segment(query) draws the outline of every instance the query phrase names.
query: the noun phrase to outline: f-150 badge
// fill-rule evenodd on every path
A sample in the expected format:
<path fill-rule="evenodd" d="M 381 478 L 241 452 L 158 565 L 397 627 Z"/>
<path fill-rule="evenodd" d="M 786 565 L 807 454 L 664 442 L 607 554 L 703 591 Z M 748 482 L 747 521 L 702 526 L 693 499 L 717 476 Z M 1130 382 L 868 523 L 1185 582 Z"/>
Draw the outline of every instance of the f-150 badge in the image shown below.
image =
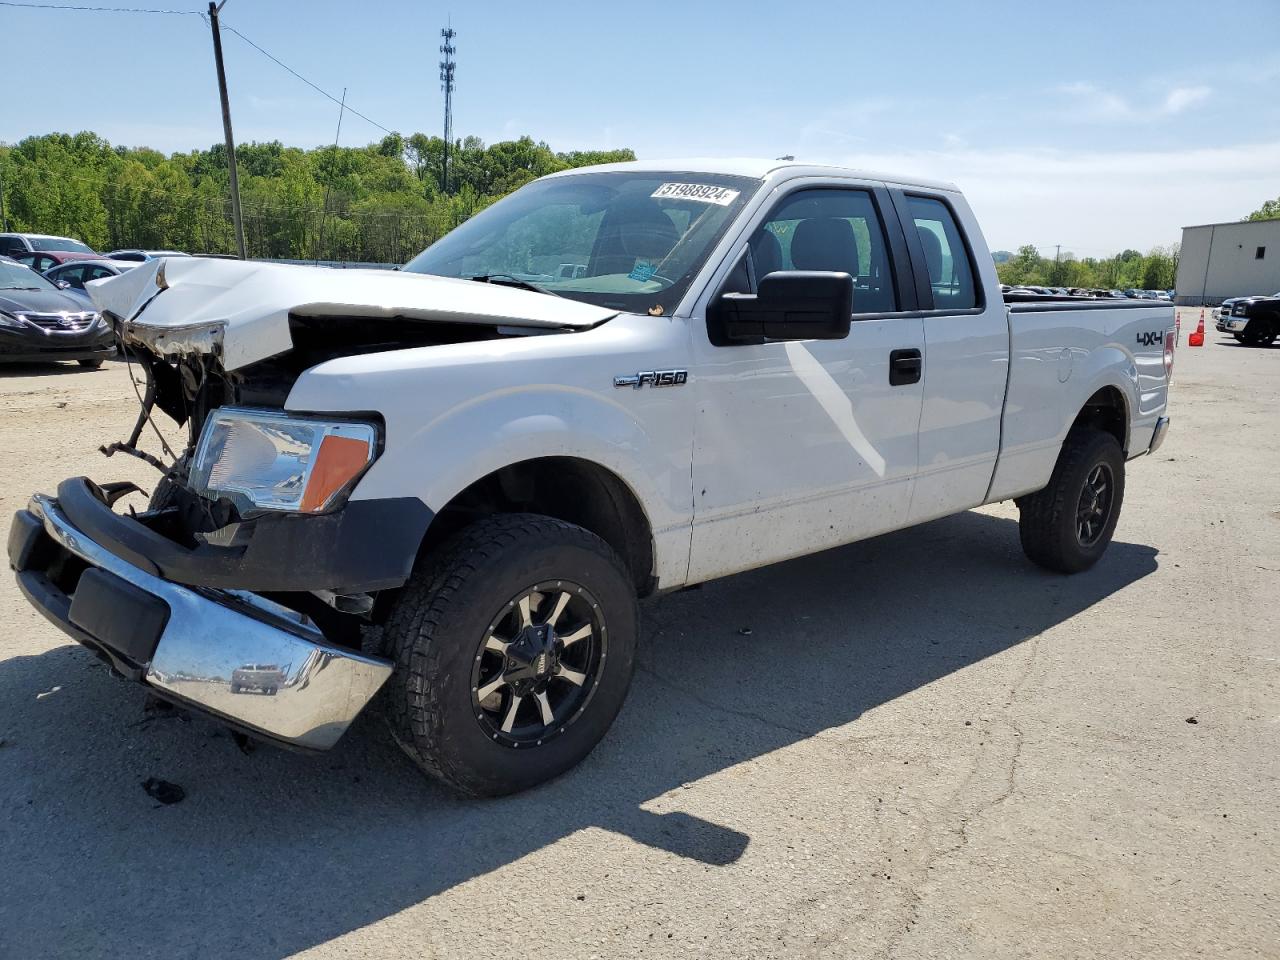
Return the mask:
<path fill-rule="evenodd" d="M 654 387 L 665 387 L 683 385 L 688 381 L 688 370 L 659 370 L 657 371 L 643 371 L 631 375 L 615 376 L 614 383 L 616 388 L 629 387 L 639 389 L 647 385 Z"/>

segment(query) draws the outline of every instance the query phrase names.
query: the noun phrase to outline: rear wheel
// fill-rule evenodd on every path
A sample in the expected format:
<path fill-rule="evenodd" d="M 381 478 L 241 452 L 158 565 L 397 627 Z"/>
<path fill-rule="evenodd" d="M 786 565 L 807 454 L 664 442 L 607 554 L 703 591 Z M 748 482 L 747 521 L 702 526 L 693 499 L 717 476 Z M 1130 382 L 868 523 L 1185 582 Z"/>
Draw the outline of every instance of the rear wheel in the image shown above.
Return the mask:
<path fill-rule="evenodd" d="M 492 516 L 471 525 L 441 551 L 439 560 L 417 571 L 396 602 L 383 633 L 396 666 L 382 696 L 382 707 L 397 742 L 421 768 L 464 794 L 499 795 L 526 789 L 565 772 L 583 759 L 602 738 L 622 705 L 633 671 L 638 628 L 636 594 L 622 563 L 607 543 L 582 528 L 534 514 Z"/>
<path fill-rule="evenodd" d="M 77 361 L 80 366 L 89 369 L 99 369 L 103 364 L 103 359 L 99 358 L 90 358 L 88 359 L 81 359 Z"/>
<path fill-rule="evenodd" d="M 1123 451 L 1113 436 L 1095 428 L 1073 428 L 1064 444 L 1048 486 L 1036 493 L 1019 499 L 1021 544 L 1027 557 L 1042 567 L 1062 573 L 1075 573 L 1087 569 L 1097 562 L 1111 541 L 1123 501 L 1125 476 Z"/>

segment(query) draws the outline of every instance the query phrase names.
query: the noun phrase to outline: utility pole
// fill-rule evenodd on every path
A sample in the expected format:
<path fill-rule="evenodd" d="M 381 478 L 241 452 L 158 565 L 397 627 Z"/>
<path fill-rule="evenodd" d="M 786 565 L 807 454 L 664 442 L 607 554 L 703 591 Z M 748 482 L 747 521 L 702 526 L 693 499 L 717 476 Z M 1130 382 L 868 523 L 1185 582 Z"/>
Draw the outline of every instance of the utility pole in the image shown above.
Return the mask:
<path fill-rule="evenodd" d="M 5 232 L 9 232 L 9 227 L 5 202 L 4 184 L 3 175 L 3 169 L 0 169 L 0 228 Z"/>
<path fill-rule="evenodd" d="M 1055 286 L 1061 284 L 1060 256 L 1061 244 L 1057 244 L 1055 247 L 1055 251 L 1054 282 Z"/>
<path fill-rule="evenodd" d="M 444 42 L 439 48 L 444 57 L 440 64 L 440 79 L 442 89 L 445 95 L 444 118 L 444 143 L 442 181 L 442 191 L 447 195 L 449 191 L 449 156 L 452 140 L 452 113 L 451 100 L 454 87 L 454 77 L 455 65 L 453 57 L 456 50 L 452 42 L 457 33 L 452 28 L 451 23 L 440 32 Z"/>
<path fill-rule="evenodd" d="M 232 211 L 237 247 L 238 257 L 243 260 L 247 259 L 244 231 L 241 210 L 234 140 L 233 136 L 218 17 L 221 9 L 225 4 L 226 0 L 219 3 L 210 0 L 208 9 L 213 41 L 214 55 L 218 79 L 225 143 L 228 159 Z"/>

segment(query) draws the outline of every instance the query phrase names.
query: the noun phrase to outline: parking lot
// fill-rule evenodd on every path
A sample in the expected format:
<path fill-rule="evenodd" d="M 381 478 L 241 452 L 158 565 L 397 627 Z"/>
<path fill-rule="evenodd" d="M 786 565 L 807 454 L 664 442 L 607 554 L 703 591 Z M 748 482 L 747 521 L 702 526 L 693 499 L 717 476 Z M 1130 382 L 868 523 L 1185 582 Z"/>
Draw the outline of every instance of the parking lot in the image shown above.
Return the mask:
<path fill-rule="evenodd" d="M 246 752 L 218 725 L 144 710 L 145 690 L 124 684 L 35 613 L 6 575 L 0 596 L 0 957 L 571 957 L 1280 957 L 1280 429 L 1280 349 L 1245 349 L 1209 328 L 1204 350 L 1184 346 L 1200 311 L 1185 309 L 1170 406 L 1173 428 L 1158 454 L 1132 462 L 1117 538 L 1099 567 L 1070 579 L 1046 573 L 1023 559 L 1011 502 L 646 602 L 641 664 L 619 722 L 585 764 L 548 786 L 499 801 L 461 802 L 421 776 L 369 715 L 331 753 L 306 757 L 263 746 Z M 6 516 L 68 475 L 152 482 L 151 468 L 121 456 L 105 461 L 95 447 L 126 435 L 137 409 L 123 364 L 92 372 L 73 366 L 0 368 L 0 505 Z M 153 776 L 182 786 L 184 801 L 161 806 L 140 785 Z"/>

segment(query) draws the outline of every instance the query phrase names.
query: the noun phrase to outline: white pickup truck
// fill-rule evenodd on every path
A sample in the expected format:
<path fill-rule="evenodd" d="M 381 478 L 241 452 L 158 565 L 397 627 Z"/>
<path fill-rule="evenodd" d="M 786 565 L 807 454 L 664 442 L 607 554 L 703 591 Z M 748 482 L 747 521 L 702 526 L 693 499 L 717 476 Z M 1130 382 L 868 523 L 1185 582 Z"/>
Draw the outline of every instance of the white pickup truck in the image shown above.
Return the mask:
<path fill-rule="evenodd" d="M 1020 506 L 1022 543 L 1031 561 L 1064 574 L 1085 570 L 1104 554 L 1121 510 L 1127 461 L 1157 449 L 1164 435 L 1175 322 L 1170 304 L 1039 298 L 1007 304 L 973 213 L 954 186 L 795 163 L 702 161 L 609 165 L 535 180 L 463 224 L 397 272 L 347 271 L 203 259 L 159 260 L 89 287 L 148 383 L 133 436 L 106 449 L 151 459 L 165 474 L 143 513 L 116 507 L 133 486 L 71 478 L 15 516 L 8 552 L 23 592 L 56 625 L 157 695 L 272 741 L 311 750 L 330 747 L 375 694 L 397 740 L 421 767 L 466 794 L 500 794 L 528 787 L 573 767 L 599 742 L 622 705 L 636 659 L 639 599 L 1011 498 Z M 158 411 L 188 428 L 189 441 L 166 461 L 137 447 Z"/>

